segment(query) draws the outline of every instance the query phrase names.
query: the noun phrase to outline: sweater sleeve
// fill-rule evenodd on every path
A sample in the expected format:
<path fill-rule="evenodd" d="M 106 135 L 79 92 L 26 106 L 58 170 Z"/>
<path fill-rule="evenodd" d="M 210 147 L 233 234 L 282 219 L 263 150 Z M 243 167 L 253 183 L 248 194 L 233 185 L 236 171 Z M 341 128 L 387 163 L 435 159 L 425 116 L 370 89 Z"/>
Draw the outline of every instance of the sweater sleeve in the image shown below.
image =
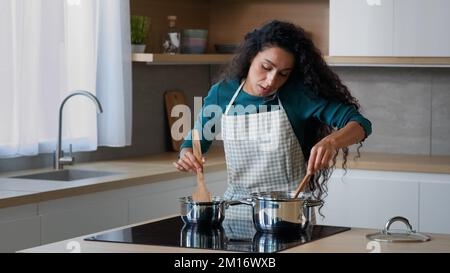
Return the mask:
<path fill-rule="evenodd" d="M 220 83 L 217 83 L 211 87 L 208 93 L 207 97 L 205 97 L 204 102 L 202 108 L 194 122 L 194 128 L 200 132 L 200 141 L 202 153 L 206 153 L 209 149 L 212 143 L 216 136 L 219 132 L 221 113 L 222 115 L 222 109 L 218 103 L 218 91 Z M 180 150 L 184 148 L 192 148 L 192 129 L 186 137 L 180 148 Z"/>
<path fill-rule="evenodd" d="M 351 121 L 355 121 L 359 123 L 363 128 L 365 132 L 365 136 L 364 141 L 372 132 L 372 126 L 370 121 L 362 115 L 359 112 L 354 106 L 334 101 L 330 101 L 311 94 L 308 96 L 309 100 L 311 115 L 322 122 L 331 126 L 339 129 L 344 127 L 347 123 Z"/>

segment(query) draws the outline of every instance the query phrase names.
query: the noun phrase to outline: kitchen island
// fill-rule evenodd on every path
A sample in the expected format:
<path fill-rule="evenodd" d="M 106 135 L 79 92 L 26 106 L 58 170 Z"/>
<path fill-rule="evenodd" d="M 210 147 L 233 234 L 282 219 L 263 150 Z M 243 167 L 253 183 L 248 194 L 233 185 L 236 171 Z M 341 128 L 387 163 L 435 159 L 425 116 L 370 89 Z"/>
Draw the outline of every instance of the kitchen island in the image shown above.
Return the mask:
<path fill-rule="evenodd" d="M 367 253 L 371 252 L 392 253 L 419 253 L 423 252 L 434 253 L 446 253 L 450 252 L 450 235 L 426 233 L 431 237 L 431 241 L 423 242 L 395 243 L 377 242 L 366 239 L 366 234 L 372 233 L 378 231 L 371 229 L 353 228 L 347 231 L 281 251 L 281 253 Z M 66 253 L 70 252 L 93 253 L 193 253 L 219 253 L 223 251 L 193 248 L 175 247 L 167 247 L 152 245 L 145 245 L 86 241 L 83 239 L 106 232 L 106 231 L 88 235 L 76 237 L 71 239 L 40 246 L 19 251 L 25 253 Z M 161 220 L 175 216 L 171 216 L 153 220 L 109 230 L 107 231 L 111 231 Z"/>
<path fill-rule="evenodd" d="M 179 212 L 178 197 L 191 195 L 197 184 L 193 175 L 176 171 L 172 164 L 177 155 L 173 152 L 136 158 L 77 164 L 67 169 L 117 172 L 113 175 L 70 181 L 33 180 L 9 177 L 44 172 L 50 169 L 30 170 L 0 175 L 0 252 L 11 252 L 61 241 L 70 238 L 159 218 Z M 450 157 L 437 157 L 402 155 L 389 155 L 364 153 L 359 160 L 353 161 L 353 155 L 349 155 L 348 171 L 345 175 L 342 169 L 336 169 L 331 179 L 328 198 L 323 211 L 326 219 L 318 219 L 318 224 L 367 228 L 381 228 L 390 217 L 400 215 L 408 218 L 414 229 L 424 232 L 450 234 L 450 220 L 439 215 L 446 215 L 450 202 L 447 197 L 450 193 Z M 206 154 L 205 175 L 208 189 L 216 195 L 221 195 L 226 187 L 227 174 L 223 150 L 219 147 L 215 147 Z M 306 249 L 315 246 L 307 244 Z M 356 201 L 361 206 L 353 206 Z M 366 251 L 365 246 L 358 251 Z M 399 198 L 406 202 L 398 202 Z M 384 200 L 381 204 L 379 198 Z"/>

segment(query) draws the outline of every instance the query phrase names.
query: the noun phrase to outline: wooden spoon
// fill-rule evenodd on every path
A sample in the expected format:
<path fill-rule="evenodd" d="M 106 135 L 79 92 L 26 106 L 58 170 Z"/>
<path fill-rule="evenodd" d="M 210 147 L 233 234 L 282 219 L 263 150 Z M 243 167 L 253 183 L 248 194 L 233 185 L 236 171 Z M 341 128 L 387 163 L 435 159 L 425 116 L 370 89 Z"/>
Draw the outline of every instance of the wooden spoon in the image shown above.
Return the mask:
<path fill-rule="evenodd" d="M 303 190 L 307 183 L 310 179 L 310 176 L 312 175 L 307 174 L 303 179 L 297 188 L 295 192 L 294 199 L 297 198 L 300 192 L 303 191 Z"/>
<path fill-rule="evenodd" d="M 202 155 L 200 143 L 200 139 L 198 131 L 195 129 L 193 130 L 192 131 L 192 135 L 193 151 L 194 155 L 197 160 L 201 165 L 202 169 L 202 171 L 197 171 L 197 190 L 192 193 L 192 197 L 194 202 L 211 202 L 212 198 L 211 199 L 211 194 L 207 189 L 205 183 L 203 171 Z"/>

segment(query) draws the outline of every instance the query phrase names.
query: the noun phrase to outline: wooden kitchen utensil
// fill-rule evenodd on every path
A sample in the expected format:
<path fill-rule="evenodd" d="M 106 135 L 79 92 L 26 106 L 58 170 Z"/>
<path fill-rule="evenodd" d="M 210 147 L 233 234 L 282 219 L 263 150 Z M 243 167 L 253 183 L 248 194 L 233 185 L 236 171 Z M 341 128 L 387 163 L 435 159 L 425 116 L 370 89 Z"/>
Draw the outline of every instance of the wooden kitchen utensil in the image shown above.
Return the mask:
<path fill-rule="evenodd" d="M 297 188 L 295 192 L 294 199 L 298 197 L 299 193 L 304 189 L 307 183 L 310 179 L 310 176 L 312 175 L 307 174 L 303 179 Z"/>
<path fill-rule="evenodd" d="M 195 129 L 192 130 L 192 134 L 193 152 L 195 157 L 202 167 L 202 171 L 197 171 L 197 186 L 196 191 L 192 193 L 192 198 L 194 202 L 211 202 L 212 198 L 211 199 L 211 194 L 207 189 L 205 183 L 203 170 L 202 155 L 200 141 L 199 132 Z"/>
<path fill-rule="evenodd" d="M 171 130 L 172 126 L 179 117 L 172 117 L 171 114 L 172 109 L 177 105 L 182 104 L 182 105 L 186 105 L 186 100 L 183 91 L 175 90 L 169 90 L 164 93 L 166 112 L 169 128 L 171 138 L 172 148 L 175 151 L 180 151 L 180 147 L 183 141 L 183 139 L 177 140 L 175 140 L 171 133 Z M 185 137 L 184 135 L 183 138 Z"/>

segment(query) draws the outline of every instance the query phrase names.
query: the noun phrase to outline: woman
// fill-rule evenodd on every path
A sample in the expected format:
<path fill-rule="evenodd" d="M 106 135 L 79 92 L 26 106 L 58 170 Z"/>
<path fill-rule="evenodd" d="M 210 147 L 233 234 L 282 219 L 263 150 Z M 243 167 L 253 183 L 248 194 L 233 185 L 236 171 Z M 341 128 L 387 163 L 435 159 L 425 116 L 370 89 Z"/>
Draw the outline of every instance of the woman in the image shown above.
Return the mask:
<path fill-rule="evenodd" d="M 303 29 L 290 23 L 278 21 L 272 21 L 247 34 L 227 69 L 222 73 L 221 80 L 212 86 L 204 102 L 203 110 L 212 105 L 220 105 L 221 127 L 207 125 L 211 118 L 203 114 L 195 126 L 198 130 L 209 128 L 215 134 L 222 133 L 224 144 L 228 176 L 228 187 L 224 195 L 224 199 L 241 199 L 254 192 L 271 191 L 293 191 L 306 173 L 314 175 L 309 184 L 309 189 L 319 199 L 327 191 L 326 183 L 336 162 L 338 149 L 343 149 L 344 167 L 347 158 L 349 145 L 362 142 L 371 132 L 371 123 L 359 113 L 359 104 L 335 73 L 331 71 L 310 39 L 306 37 Z M 173 164 L 178 170 L 194 172 L 202 167 L 192 154 L 191 133 L 181 146 L 180 159 Z M 251 207 L 242 205 L 230 207 L 226 212 L 226 218 L 251 219 Z M 202 137 L 201 141 L 202 153 L 206 152 L 213 140 Z"/>

